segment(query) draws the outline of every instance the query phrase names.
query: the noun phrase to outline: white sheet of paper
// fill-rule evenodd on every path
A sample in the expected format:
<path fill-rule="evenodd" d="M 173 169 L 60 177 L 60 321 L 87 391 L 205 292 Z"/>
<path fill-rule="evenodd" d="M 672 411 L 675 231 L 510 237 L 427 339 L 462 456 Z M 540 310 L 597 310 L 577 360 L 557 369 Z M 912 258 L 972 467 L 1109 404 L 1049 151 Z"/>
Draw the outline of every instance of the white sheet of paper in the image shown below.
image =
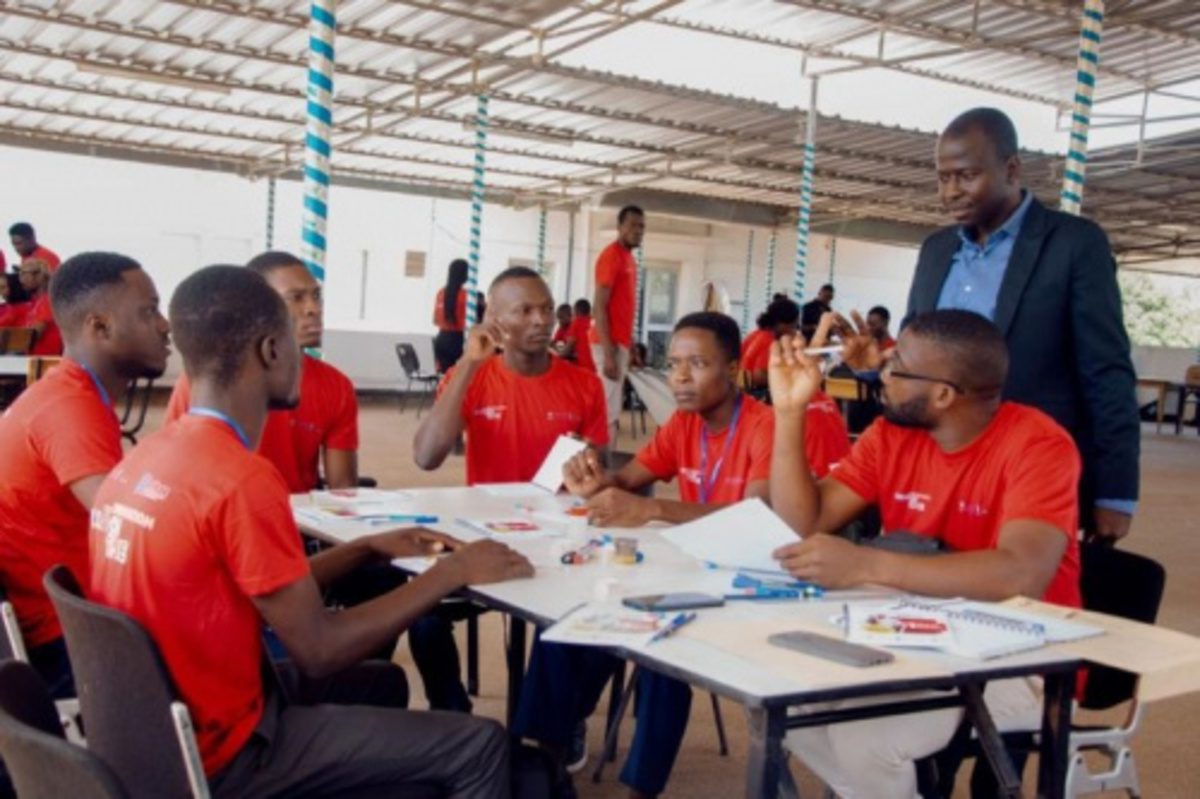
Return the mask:
<path fill-rule="evenodd" d="M 540 467 L 532 482 L 552 493 L 557 493 L 563 482 L 563 468 L 567 461 L 587 447 L 588 442 L 562 435 L 557 440 Z"/>
<path fill-rule="evenodd" d="M 664 538 L 691 556 L 726 568 L 748 570 L 776 575 L 785 574 L 778 562 L 770 555 L 776 548 L 799 541 L 799 537 L 759 498 L 745 500 L 686 524 L 679 525 L 663 533 Z"/>
<path fill-rule="evenodd" d="M 480 484 L 475 487 L 494 497 L 509 498 L 545 497 L 545 490 L 541 487 L 531 483 L 502 483 Z"/>

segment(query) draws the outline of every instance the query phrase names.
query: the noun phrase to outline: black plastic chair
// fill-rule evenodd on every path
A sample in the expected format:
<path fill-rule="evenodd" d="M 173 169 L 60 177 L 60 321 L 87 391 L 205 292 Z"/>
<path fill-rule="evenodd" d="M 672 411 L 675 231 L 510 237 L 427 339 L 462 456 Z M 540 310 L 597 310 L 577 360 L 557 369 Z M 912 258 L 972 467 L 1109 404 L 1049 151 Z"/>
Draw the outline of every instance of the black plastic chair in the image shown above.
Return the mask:
<path fill-rule="evenodd" d="M 73 574 L 61 564 L 45 574 L 44 583 L 63 629 L 72 664 L 90 751 L 107 764 L 133 796 L 208 798 L 209 792 L 186 707 L 180 702 L 154 641 L 138 623 L 123 613 L 85 599 Z"/>
<path fill-rule="evenodd" d="M 0 664 L 0 753 L 20 799 L 58 799 L 63 796 L 78 799 L 126 799 L 128 794 L 112 770 L 94 754 L 65 740 L 55 706 L 38 674 L 28 663 L 9 661 Z"/>
<path fill-rule="evenodd" d="M 401 396 L 401 413 L 406 408 L 408 397 L 415 383 L 422 395 L 418 403 L 418 409 L 417 414 L 419 419 L 424 399 L 432 399 L 436 390 L 440 378 L 436 373 L 423 372 L 415 349 L 410 343 L 400 342 L 395 345 L 396 354 L 407 380 L 405 388 Z"/>
<path fill-rule="evenodd" d="M 137 445 L 137 436 L 145 424 L 148 408 L 153 391 L 154 378 L 147 378 L 144 382 L 138 379 L 131 381 L 124 399 L 120 423 L 122 431 L 122 437 L 126 439 L 132 444 Z"/>

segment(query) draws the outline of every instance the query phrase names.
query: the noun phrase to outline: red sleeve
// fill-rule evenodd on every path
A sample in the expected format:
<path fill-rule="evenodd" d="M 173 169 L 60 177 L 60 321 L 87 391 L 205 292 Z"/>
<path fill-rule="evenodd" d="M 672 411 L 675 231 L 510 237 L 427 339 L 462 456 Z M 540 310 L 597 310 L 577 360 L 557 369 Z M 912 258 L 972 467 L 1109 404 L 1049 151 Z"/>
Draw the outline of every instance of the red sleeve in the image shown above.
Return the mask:
<path fill-rule="evenodd" d="M 806 413 L 805 444 L 806 455 L 810 468 L 818 480 L 829 474 L 833 467 L 844 459 L 851 449 L 847 430 L 841 415 L 823 408 L 810 405 Z"/>
<path fill-rule="evenodd" d="M 869 504 L 877 504 L 880 486 L 880 474 L 884 429 L 884 420 L 878 419 L 861 435 L 846 457 L 840 461 L 837 468 L 830 473 L 830 477 L 844 484 Z"/>
<path fill-rule="evenodd" d="M 270 594 L 311 573 L 289 503 L 287 486 L 275 468 L 263 459 L 256 459 L 256 466 L 220 504 L 216 510 L 211 531 L 216 539 L 215 544 L 233 580 L 245 594 L 252 597 Z"/>
<path fill-rule="evenodd" d="M 606 406 L 606 402 L 600 378 L 593 374 L 587 375 L 589 388 L 586 415 L 584 423 L 584 438 L 595 445 L 605 446 L 609 443 L 610 429 Z"/>
<path fill-rule="evenodd" d="M 652 439 L 636 456 L 636 460 L 657 478 L 664 481 L 672 480 L 678 472 L 683 455 L 681 451 L 684 444 L 684 424 L 682 415 L 678 412 L 674 412 L 666 424 L 659 428 Z"/>
<path fill-rule="evenodd" d="M 1030 440 L 1024 447 L 1028 452 L 1037 452 L 1036 457 L 1022 457 L 1014 459 L 1014 466 L 1007 475 L 999 524 L 1020 519 L 1041 521 L 1060 529 L 1069 537 L 1074 536 L 1078 527 L 1078 511 L 1077 488 L 1081 470 L 1080 456 L 1072 440 L 1066 434 L 1045 436 Z"/>
<path fill-rule="evenodd" d="M 185 373 L 181 373 L 174 386 L 165 412 L 163 424 L 170 423 L 185 415 L 190 407 L 190 387 L 188 379 Z"/>
<path fill-rule="evenodd" d="M 30 303 L 26 319 L 26 325 L 30 325 L 38 323 L 54 323 L 54 319 L 51 306 L 47 296 L 44 295 L 40 298 Z"/>
<path fill-rule="evenodd" d="M 595 267 L 595 281 L 597 286 L 612 287 L 623 269 L 623 261 L 611 245 L 603 250 L 598 257 Z"/>
<path fill-rule="evenodd" d="M 97 400 L 90 398 L 78 398 L 56 406 L 54 410 L 54 423 L 36 425 L 35 446 L 40 456 L 49 467 L 61 485 L 68 486 L 81 479 L 110 472 L 120 462 L 122 455 L 120 427 L 111 410 Z"/>
<path fill-rule="evenodd" d="M 748 484 L 769 479 L 773 449 L 774 423 L 774 413 L 765 413 L 758 422 L 747 431 L 750 435 L 749 447 L 750 459 L 750 468 L 746 479 Z"/>
<path fill-rule="evenodd" d="M 358 407 L 353 385 L 350 380 L 340 373 L 330 372 L 334 380 L 332 387 L 335 393 L 335 400 L 332 404 L 332 423 L 322 444 L 328 449 L 350 451 L 357 451 L 359 446 L 358 425 Z"/>

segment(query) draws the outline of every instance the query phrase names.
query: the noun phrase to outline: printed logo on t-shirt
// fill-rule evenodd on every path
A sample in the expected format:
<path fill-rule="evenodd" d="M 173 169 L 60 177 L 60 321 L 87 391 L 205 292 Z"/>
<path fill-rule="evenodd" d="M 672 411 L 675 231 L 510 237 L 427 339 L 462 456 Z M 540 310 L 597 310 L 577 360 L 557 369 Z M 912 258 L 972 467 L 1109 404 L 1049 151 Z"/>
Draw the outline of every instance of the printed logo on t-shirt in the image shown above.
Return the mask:
<path fill-rule="evenodd" d="M 981 504 L 968 502 L 964 500 L 959 500 L 958 505 L 958 512 L 973 518 L 980 518 L 985 517 L 991 513 L 989 509 Z"/>
<path fill-rule="evenodd" d="M 682 467 L 679 470 L 680 479 L 698 485 L 700 482 L 700 470 Z"/>
<path fill-rule="evenodd" d="M 151 473 L 144 473 L 139 480 L 134 489 L 134 493 L 151 501 L 158 502 L 165 501 L 169 496 L 171 492 L 170 487 L 158 480 Z"/>
<path fill-rule="evenodd" d="M 127 563 L 131 541 L 128 537 L 123 537 L 122 534 L 126 521 L 146 530 L 153 529 L 155 522 L 154 518 L 142 512 L 121 503 L 114 503 L 101 509 L 93 509 L 91 515 L 91 527 L 104 536 L 104 555 L 106 559 L 123 565 Z"/>
<path fill-rule="evenodd" d="M 897 492 L 894 497 L 895 501 L 905 504 L 908 509 L 917 512 L 922 512 L 926 510 L 928 501 L 932 499 L 931 495 L 915 492 Z"/>
<path fill-rule="evenodd" d="M 547 411 L 545 419 L 549 422 L 564 422 L 574 426 L 578 424 L 582 419 L 581 415 L 572 411 Z"/>
<path fill-rule="evenodd" d="M 473 415 L 484 418 L 489 421 L 500 421 L 507 409 L 507 405 L 492 405 L 490 406 L 483 406 L 474 410 Z"/>

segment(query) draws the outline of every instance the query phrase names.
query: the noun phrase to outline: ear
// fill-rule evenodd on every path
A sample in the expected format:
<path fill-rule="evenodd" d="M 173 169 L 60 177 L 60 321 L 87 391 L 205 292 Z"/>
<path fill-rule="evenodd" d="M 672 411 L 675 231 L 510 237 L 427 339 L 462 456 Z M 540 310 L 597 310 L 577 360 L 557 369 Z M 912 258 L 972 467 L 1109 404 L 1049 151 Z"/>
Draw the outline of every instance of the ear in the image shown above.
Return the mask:
<path fill-rule="evenodd" d="M 950 386 L 943 384 L 936 384 L 935 392 L 933 398 L 933 402 L 936 407 L 941 410 L 945 410 L 955 403 L 957 392 Z"/>
<path fill-rule="evenodd" d="M 269 371 L 279 359 L 279 343 L 277 339 L 274 335 L 267 335 L 260 340 L 257 349 L 257 353 L 260 363 L 264 370 Z"/>
<path fill-rule="evenodd" d="M 114 334 L 111 317 L 107 314 L 92 311 L 86 314 L 81 327 L 85 335 L 93 335 L 102 340 L 110 340 Z"/>
<path fill-rule="evenodd" d="M 1015 154 L 1008 159 L 1006 166 L 1006 176 L 1009 183 L 1019 185 L 1021 172 L 1021 160 L 1019 155 Z"/>

